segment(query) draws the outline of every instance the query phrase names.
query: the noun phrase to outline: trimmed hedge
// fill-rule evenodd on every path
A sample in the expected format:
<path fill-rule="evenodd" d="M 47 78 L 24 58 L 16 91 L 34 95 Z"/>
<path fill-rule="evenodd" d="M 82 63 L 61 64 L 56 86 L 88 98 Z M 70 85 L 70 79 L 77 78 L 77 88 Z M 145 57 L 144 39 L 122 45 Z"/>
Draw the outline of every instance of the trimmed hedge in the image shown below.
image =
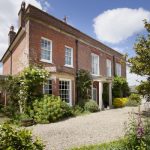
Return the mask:
<path fill-rule="evenodd" d="M 125 107 L 128 101 L 128 98 L 114 98 L 113 101 L 113 106 L 116 108 L 120 108 Z"/>

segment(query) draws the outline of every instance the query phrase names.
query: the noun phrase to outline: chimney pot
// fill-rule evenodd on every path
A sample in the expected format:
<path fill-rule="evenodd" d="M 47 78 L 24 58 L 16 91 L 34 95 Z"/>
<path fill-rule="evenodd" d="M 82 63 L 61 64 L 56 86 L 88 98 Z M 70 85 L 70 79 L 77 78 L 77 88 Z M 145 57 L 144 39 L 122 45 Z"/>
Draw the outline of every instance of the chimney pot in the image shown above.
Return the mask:
<path fill-rule="evenodd" d="M 21 5 L 21 9 L 25 9 L 26 5 L 25 1 L 23 1 Z"/>
<path fill-rule="evenodd" d="M 11 44 L 14 39 L 16 35 L 16 31 L 15 33 L 14 28 L 13 24 L 10 28 L 9 35 L 8 33 L 9 41 L 9 46 Z"/>
<path fill-rule="evenodd" d="M 24 27 L 25 26 L 25 22 L 24 18 L 25 14 L 26 3 L 24 1 L 21 3 L 21 7 L 20 10 L 18 14 L 19 18 L 18 19 L 18 27 L 21 28 L 19 27 Z"/>
<path fill-rule="evenodd" d="M 13 24 L 10 28 L 10 31 L 14 31 L 14 27 Z"/>

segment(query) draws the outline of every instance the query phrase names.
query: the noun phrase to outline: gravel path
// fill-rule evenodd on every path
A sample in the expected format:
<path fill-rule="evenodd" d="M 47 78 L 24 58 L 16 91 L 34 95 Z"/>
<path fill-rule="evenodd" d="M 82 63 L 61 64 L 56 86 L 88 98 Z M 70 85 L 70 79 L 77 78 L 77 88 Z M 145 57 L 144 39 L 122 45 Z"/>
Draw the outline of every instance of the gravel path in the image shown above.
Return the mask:
<path fill-rule="evenodd" d="M 119 138 L 119 137 L 123 136 L 124 132 L 124 124 L 128 119 L 129 115 L 128 112 L 135 111 L 139 110 L 137 109 L 139 108 L 124 107 L 126 108 L 118 109 L 113 109 L 87 115 L 77 117 L 68 119 L 60 122 L 43 125 L 36 125 L 32 127 L 33 133 L 38 136 L 42 138 L 42 139 L 46 145 L 46 150 L 59 150 L 68 149 L 73 147 L 77 147 L 83 145 L 99 143 L 101 143 Z"/>

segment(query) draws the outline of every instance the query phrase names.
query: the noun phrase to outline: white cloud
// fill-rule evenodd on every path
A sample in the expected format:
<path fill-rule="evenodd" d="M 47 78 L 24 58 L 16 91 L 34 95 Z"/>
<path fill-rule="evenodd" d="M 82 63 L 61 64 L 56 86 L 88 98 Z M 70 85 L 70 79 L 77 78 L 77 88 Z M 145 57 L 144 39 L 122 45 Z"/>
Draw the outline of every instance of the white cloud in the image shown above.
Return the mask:
<path fill-rule="evenodd" d="M 8 34 L 10 26 L 12 25 L 16 26 L 15 27 L 16 32 L 18 29 L 18 13 L 21 6 L 22 0 L 0 0 L 0 60 L 6 50 L 8 46 Z M 29 3 L 41 9 L 42 9 L 42 6 L 40 2 L 35 0 L 25 0 L 26 4 L 30 4 Z M 0 73 L 2 67 L 0 65 Z"/>
<path fill-rule="evenodd" d="M 99 15 L 95 18 L 94 17 L 94 21 L 93 28 L 94 26 L 94 31 L 98 39 L 103 41 L 115 44 L 127 39 L 129 37 L 130 37 L 135 34 L 138 33 L 144 29 L 144 25 L 142 20 L 147 19 L 149 22 L 150 18 L 150 11 L 145 10 L 142 8 L 137 9 L 125 8 L 118 8 L 116 9 L 108 10 Z"/>
<path fill-rule="evenodd" d="M 137 75 L 133 73 L 130 73 L 130 69 L 127 65 L 127 71 L 126 69 L 127 73 L 127 80 L 130 86 L 135 85 L 139 85 L 142 80 L 144 80 L 142 81 L 146 80 L 146 77 L 144 77 Z"/>

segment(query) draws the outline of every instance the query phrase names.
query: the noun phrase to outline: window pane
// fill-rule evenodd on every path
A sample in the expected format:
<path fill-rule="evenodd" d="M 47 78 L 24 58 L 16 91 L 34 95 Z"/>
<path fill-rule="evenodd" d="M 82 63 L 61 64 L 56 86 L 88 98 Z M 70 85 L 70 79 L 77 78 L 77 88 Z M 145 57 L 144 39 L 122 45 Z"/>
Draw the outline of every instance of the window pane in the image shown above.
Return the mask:
<path fill-rule="evenodd" d="M 116 74 L 117 76 L 121 76 L 121 64 L 117 63 L 116 64 Z"/>
<path fill-rule="evenodd" d="M 61 99 L 68 103 L 70 102 L 70 81 L 59 81 L 59 92 Z"/>
<path fill-rule="evenodd" d="M 51 42 L 45 39 L 41 39 L 41 58 L 46 60 L 50 60 L 51 58 L 51 53 L 52 55 L 51 51 L 52 53 L 51 46 Z"/>
<path fill-rule="evenodd" d="M 99 56 L 95 54 L 90 55 L 92 56 L 92 74 L 94 74 L 98 75 L 99 73 Z"/>
<path fill-rule="evenodd" d="M 111 77 L 111 60 L 107 59 L 106 62 L 107 75 L 109 77 Z"/>
<path fill-rule="evenodd" d="M 52 94 L 52 80 L 48 80 L 46 84 L 44 85 L 43 90 L 44 94 Z"/>
<path fill-rule="evenodd" d="M 73 50 L 74 49 L 66 47 L 65 50 L 65 65 L 71 65 L 72 67 L 73 63 L 72 65 L 73 60 L 72 56 Z"/>

